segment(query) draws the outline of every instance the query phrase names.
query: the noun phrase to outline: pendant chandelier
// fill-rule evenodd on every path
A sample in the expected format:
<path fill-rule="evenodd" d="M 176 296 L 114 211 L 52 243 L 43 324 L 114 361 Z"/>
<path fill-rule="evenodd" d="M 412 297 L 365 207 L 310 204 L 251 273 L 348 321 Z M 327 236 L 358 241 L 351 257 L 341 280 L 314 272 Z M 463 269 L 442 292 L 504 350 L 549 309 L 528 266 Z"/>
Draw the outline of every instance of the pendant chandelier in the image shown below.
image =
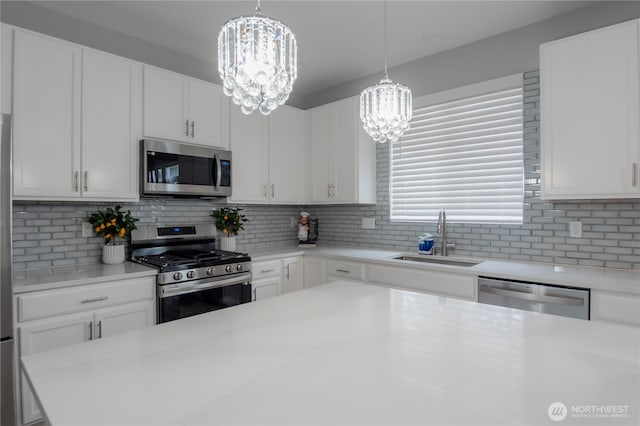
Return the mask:
<path fill-rule="evenodd" d="M 387 71 L 387 4 L 385 0 L 384 5 L 384 56 L 385 60 L 384 67 L 385 76 L 377 85 L 366 88 L 360 95 L 360 116 L 365 130 L 377 143 L 396 142 L 409 127 L 409 122 L 412 116 L 412 93 L 407 87 L 398 83 L 394 83 L 389 79 Z"/>
<path fill-rule="evenodd" d="M 268 115 L 287 100 L 297 77 L 297 45 L 294 33 L 283 23 L 262 15 L 260 8 L 260 0 L 258 1 L 254 16 L 233 18 L 224 24 L 218 36 L 218 69 L 223 85 L 224 94 L 231 96 L 234 103 L 240 106 L 243 113 L 249 114 L 257 108 L 263 115 Z"/>

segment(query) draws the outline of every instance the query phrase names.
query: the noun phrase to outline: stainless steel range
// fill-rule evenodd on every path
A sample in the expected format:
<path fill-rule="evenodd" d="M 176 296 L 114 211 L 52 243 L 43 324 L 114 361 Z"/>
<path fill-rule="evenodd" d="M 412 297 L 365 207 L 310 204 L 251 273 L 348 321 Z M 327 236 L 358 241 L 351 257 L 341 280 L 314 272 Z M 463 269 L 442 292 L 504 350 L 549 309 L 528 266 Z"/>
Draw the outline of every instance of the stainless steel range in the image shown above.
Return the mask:
<path fill-rule="evenodd" d="M 157 269 L 158 322 L 162 323 L 252 301 L 251 270 L 251 258 L 246 254 L 219 250 L 214 247 L 217 233 L 214 225 L 206 224 L 157 227 L 153 226 L 141 227 L 131 233 L 131 260 Z"/>

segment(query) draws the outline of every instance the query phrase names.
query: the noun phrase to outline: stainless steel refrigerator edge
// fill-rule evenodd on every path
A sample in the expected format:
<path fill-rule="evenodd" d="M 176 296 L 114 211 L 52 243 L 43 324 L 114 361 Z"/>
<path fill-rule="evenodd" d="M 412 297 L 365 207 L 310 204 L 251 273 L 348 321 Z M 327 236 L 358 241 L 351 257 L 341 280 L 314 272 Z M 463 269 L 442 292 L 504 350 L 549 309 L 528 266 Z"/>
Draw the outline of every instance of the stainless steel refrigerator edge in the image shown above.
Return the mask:
<path fill-rule="evenodd" d="M 12 256 L 11 249 L 12 243 L 11 230 L 12 226 L 11 213 L 12 209 L 11 158 L 11 116 L 2 113 L 0 124 L 1 128 L 0 151 L 0 340 L 0 424 L 9 426 L 16 424 L 15 419 L 14 368 L 14 349 L 12 307 Z"/>

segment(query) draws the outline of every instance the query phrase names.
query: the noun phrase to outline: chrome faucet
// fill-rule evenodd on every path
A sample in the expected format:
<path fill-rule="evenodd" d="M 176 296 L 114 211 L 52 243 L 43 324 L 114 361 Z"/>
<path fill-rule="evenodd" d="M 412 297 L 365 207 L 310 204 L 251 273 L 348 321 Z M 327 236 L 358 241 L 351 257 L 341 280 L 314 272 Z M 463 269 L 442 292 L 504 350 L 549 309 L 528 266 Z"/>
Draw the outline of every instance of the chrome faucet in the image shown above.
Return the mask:
<path fill-rule="evenodd" d="M 441 256 L 448 256 L 448 250 L 454 248 L 456 244 L 447 242 L 446 227 L 446 214 L 443 208 L 439 213 L 436 231 L 436 233 L 442 235 L 441 250 Z"/>

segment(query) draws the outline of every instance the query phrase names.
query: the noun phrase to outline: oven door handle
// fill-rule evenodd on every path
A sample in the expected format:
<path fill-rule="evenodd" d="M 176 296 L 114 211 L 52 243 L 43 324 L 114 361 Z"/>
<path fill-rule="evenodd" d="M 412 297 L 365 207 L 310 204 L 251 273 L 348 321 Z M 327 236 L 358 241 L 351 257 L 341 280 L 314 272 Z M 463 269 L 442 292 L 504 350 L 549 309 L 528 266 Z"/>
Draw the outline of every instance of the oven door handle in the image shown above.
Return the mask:
<path fill-rule="evenodd" d="M 246 273 L 238 274 L 226 279 L 211 279 L 203 282 L 201 279 L 199 282 L 189 282 L 176 285 L 160 286 L 159 298 L 169 297 L 205 290 L 227 286 L 236 284 L 240 284 L 251 281 L 252 276 L 250 272 Z"/>

